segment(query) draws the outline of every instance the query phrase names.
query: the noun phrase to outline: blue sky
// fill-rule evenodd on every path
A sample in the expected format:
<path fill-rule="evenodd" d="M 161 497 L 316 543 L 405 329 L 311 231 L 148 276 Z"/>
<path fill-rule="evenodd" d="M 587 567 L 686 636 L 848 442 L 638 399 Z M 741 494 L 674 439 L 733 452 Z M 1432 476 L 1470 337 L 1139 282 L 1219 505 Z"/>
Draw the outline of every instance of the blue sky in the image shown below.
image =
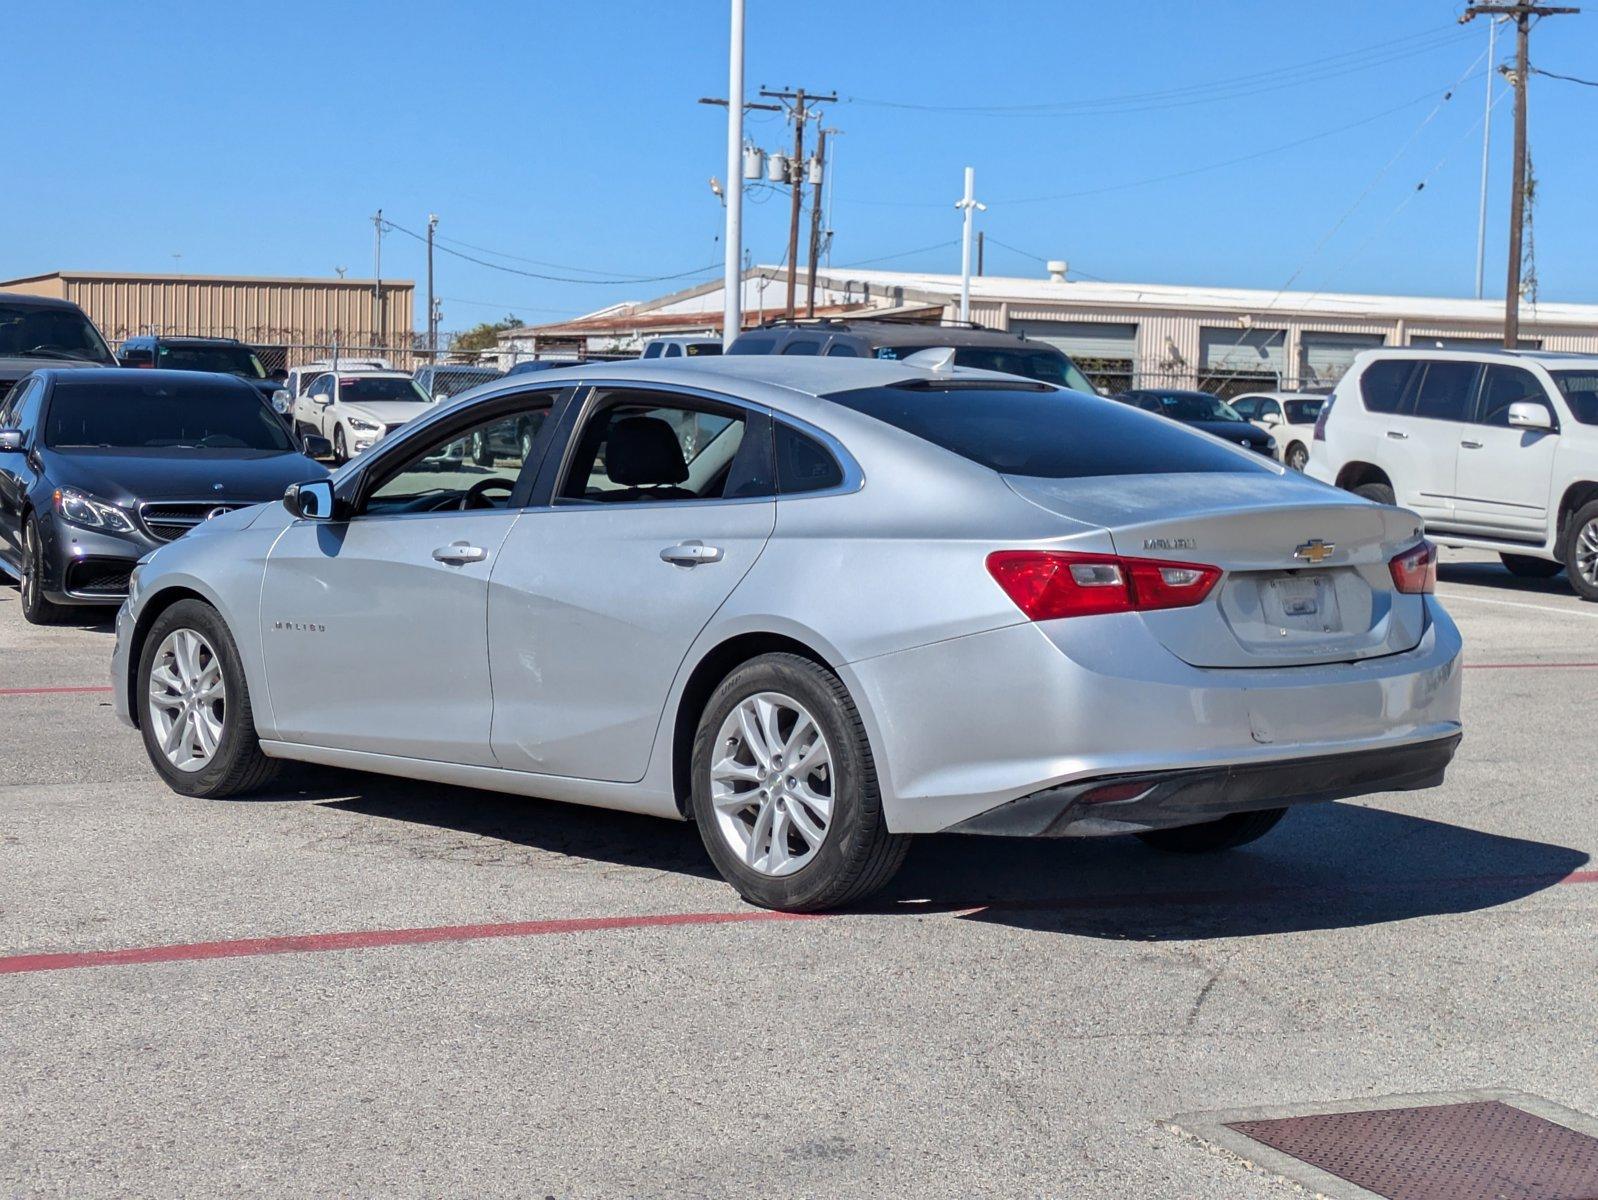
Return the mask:
<path fill-rule="evenodd" d="M 726 90 L 726 0 L 411 3 L 407 0 L 204 3 L 12 0 L 7 6 L 5 172 L 0 197 L 0 278 L 64 268 L 300 275 L 371 273 L 373 210 L 414 231 L 436 210 L 455 249 L 536 274 L 657 276 L 718 263 L 722 210 L 706 181 L 724 174 L 724 116 L 695 100 Z M 961 167 L 975 166 L 991 274 L 1041 275 L 1045 257 L 1106 280 L 1469 296 L 1473 283 L 1486 27 L 1457 25 L 1456 0 L 1290 0 L 1131 3 L 749 0 L 748 85 L 798 85 L 837 92 L 833 263 L 956 271 Z M 1598 301 L 1598 156 L 1592 153 L 1598 90 L 1535 76 L 1531 91 L 1531 148 L 1540 187 L 1534 227 L 1542 300 Z M 681 285 L 565 283 L 520 276 L 440 254 L 437 278 L 448 330 L 511 312 L 546 321 Z M 1549 19 L 1533 37 L 1534 62 L 1550 71 L 1598 78 L 1598 6 L 1589 14 Z M 1512 102 L 1495 110 L 1486 294 L 1502 296 Z M 749 196 L 745 242 L 757 261 L 778 261 L 786 244 L 786 197 L 760 189 Z M 422 246 L 396 231 L 385 238 L 384 275 L 423 278 Z M 792 138 L 781 120 L 755 113 L 747 132 L 769 150 Z"/>

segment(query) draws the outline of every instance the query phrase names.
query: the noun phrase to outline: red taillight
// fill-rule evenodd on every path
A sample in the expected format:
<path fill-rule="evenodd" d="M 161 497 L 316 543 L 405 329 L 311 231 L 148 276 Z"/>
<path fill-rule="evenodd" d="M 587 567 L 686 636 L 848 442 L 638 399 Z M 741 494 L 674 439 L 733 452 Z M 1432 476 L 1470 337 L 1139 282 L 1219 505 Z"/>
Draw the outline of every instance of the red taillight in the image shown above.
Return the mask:
<path fill-rule="evenodd" d="M 1312 435 L 1314 441 L 1325 441 L 1327 421 L 1335 398 L 1335 394 L 1327 396 L 1318 411 Z"/>
<path fill-rule="evenodd" d="M 1435 545 L 1428 541 L 1423 542 L 1390 560 L 1389 569 L 1397 591 L 1406 594 L 1431 594 L 1435 592 L 1437 573 L 1437 551 Z"/>
<path fill-rule="evenodd" d="M 1078 616 L 1195 606 L 1207 596 L 1223 573 L 1218 568 L 1206 565 L 1074 552 L 1017 550 L 992 552 L 985 562 L 990 573 L 1013 602 L 1030 620 L 1039 621 Z"/>

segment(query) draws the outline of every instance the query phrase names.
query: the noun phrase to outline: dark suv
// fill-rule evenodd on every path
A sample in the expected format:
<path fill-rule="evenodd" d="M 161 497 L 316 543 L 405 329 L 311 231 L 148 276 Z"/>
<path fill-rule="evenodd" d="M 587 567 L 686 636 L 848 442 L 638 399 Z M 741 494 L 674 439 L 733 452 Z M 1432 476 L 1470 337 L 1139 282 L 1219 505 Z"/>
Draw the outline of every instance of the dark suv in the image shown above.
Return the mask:
<path fill-rule="evenodd" d="M 115 363 L 109 347 L 86 315 L 76 304 L 63 300 L 22 294 L 0 293 L 0 402 L 4 400 L 17 380 L 42 367 L 107 366 Z"/>
<path fill-rule="evenodd" d="M 1011 374 L 1094 394 L 1097 390 L 1070 358 L 1049 343 L 971 323 L 922 324 L 905 321 L 827 318 L 810 320 L 779 320 L 766 323 L 740 335 L 726 353 L 734 355 L 775 354 L 902 359 L 925 349 L 954 348 L 956 365 Z"/>
<path fill-rule="evenodd" d="M 150 368 L 186 371 L 202 371 L 233 375 L 246 380 L 269 401 L 281 384 L 280 379 L 271 377 L 252 348 L 236 339 L 216 337 L 139 335 L 125 340 L 116 357 L 124 367 Z"/>

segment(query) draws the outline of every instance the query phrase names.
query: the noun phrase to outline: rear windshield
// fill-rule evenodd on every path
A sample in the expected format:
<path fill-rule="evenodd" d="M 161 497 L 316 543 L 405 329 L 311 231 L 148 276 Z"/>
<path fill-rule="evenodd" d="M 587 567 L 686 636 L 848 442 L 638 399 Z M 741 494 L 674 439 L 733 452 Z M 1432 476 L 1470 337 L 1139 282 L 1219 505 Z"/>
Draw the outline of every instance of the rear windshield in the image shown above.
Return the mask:
<path fill-rule="evenodd" d="M 1179 421 L 1243 422 L 1244 418 L 1229 405 L 1213 394 L 1202 392 L 1129 392 L 1139 406 Z"/>
<path fill-rule="evenodd" d="M 251 350 L 243 346 L 160 343 L 157 348 L 155 366 L 166 369 L 215 372 L 235 375 L 250 379 L 265 379 L 267 374 L 260 360 Z"/>
<path fill-rule="evenodd" d="M 1070 391 L 1047 389 L 974 388 L 967 386 L 944 389 L 900 386 L 860 389 L 828 395 L 826 399 L 885 422 L 999 473 L 1046 478 L 1066 478 L 1179 473 L 1249 473 L 1269 470 L 1248 457 L 1182 427 L 1123 404 Z"/>
<path fill-rule="evenodd" d="M 82 313 L 74 309 L 49 306 L 0 303 L 0 357 L 16 357 L 86 361 L 110 365 L 114 360 L 109 349 L 92 325 Z"/>
<path fill-rule="evenodd" d="M 346 402 L 390 401 L 431 402 L 432 398 L 411 378 L 350 376 L 340 378 L 339 400 Z"/>
<path fill-rule="evenodd" d="M 1553 370 L 1551 374 L 1577 422 L 1588 425 L 1598 425 L 1598 371 L 1588 370 Z"/>
<path fill-rule="evenodd" d="M 60 378 L 53 384 L 45 427 L 45 444 L 52 448 L 187 448 L 276 451 L 294 449 L 282 424 L 254 390 L 238 384 L 200 385 L 119 381 L 113 386 Z"/>

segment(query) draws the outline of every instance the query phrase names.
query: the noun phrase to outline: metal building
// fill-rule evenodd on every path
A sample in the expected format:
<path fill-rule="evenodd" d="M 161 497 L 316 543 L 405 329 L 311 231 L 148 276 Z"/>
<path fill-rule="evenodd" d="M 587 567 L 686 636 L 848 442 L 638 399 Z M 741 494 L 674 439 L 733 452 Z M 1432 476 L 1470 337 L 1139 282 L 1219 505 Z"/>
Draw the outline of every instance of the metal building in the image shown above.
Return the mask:
<path fill-rule="evenodd" d="M 135 333 L 232 337 L 256 347 L 269 366 L 284 366 L 327 356 L 336 341 L 342 351 L 380 353 L 408 366 L 413 347 L 413 281 L 294 277 L 211 276 L 68 271 L 0 281 L 0 290 L 65 299 L 80 305 L 113 346 Z"/>

